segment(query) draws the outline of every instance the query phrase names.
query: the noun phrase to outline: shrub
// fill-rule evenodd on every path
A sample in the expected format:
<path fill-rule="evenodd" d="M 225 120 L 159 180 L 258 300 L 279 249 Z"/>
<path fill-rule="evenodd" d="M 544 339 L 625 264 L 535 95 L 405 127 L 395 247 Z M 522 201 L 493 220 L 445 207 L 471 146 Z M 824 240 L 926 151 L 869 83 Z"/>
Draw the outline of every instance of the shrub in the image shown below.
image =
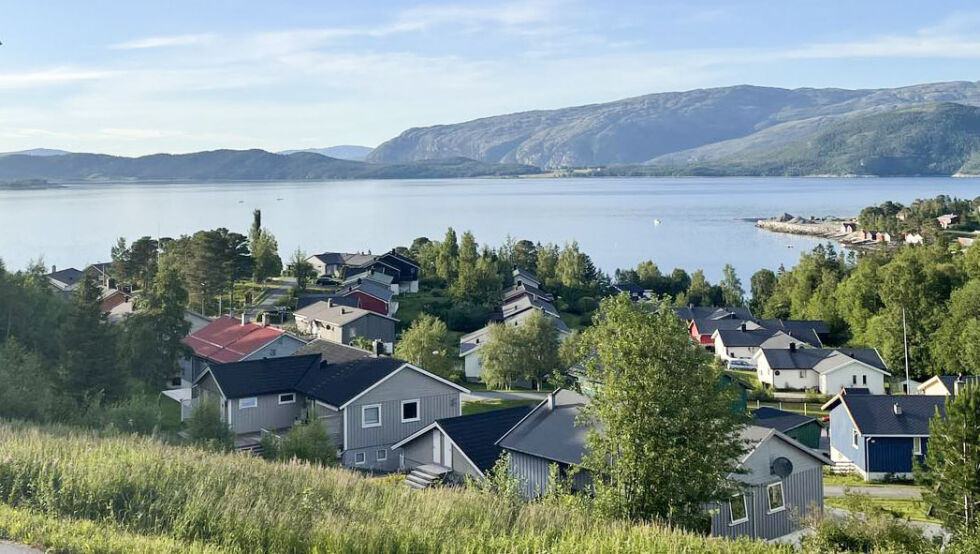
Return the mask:
<path fill-rule="evenodd" d="M 138 396 L 107 406 L 101 410 L 100 418 L 103 425 L 124 432 L 150 435 L 161 426 L 162 417 L 161 410 L 155 397 L 148 395 Z"/>
<path fill-rule="evenodd" d="M 811 514 L 805 518 L 806 525 L 812 530 L 812 534 L 804 539 L 803 546 L 805 551 L 823 553 L 852 552 L 908 553 L 912 554 L 933 552 L 937 550 L 932 542 L 925 538 L 920 530 L 872 503 L 868 497 L 848 492 L 845 496 L 846 515 L 842 516 Z"/>
<path fill-rule="evenodd" d="M 332 443 L 323 426 L 318 422 L 294 425 L 279 442 L 277 456 L 282 461 L 296 459 L 322 465 L 330 465 L 335 463 L 337 458 L 337 449 Z"/>
<path fill-rule="evenodd" d="M 594 297 L 588 296 L 584 296 L 576 301 L 576 310 L 578 314 L 587 314 L 596 310 L 598 306 L 597 302 Z"/>
<path fill-rule="evenodd" d="M 213 450 L 230 450 L 234 445 L 233 434 L 225 423 L 221 420 L 221 408 L 216 400 L 208 400 L 201 398 L 191 411 L 187 423 L 187 433 L 191 441 L 196 444 Z"/>
<path fill-rule="evenodd" d="M 448 311 L 445 318 L 448 327 L 453 331 L 470 332 L 480 328 L 485 324 L 490 314 L 487 308 L 467 302 L 460 302 L 453 305 Z"/>

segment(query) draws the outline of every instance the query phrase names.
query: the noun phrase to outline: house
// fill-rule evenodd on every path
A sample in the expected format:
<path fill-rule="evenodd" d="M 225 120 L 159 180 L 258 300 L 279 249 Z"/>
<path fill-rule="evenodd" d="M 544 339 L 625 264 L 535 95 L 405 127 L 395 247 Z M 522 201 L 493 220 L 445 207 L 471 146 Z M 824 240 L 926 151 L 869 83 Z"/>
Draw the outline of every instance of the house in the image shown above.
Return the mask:
<path fill-rule="evenodd" d="M 791 345 L 802 346 L 801 341 L 781 331 L 761 328 L 751 329 L 747 323 L 736 329 L 718 329 L 712 335 L 715 351 L 715 356 L 724 361 L 736 359 L 753 359 L 755 354 L 762 348 L 779 349 L 789 349 Z"/>
<path fill-rule="evenodd" d="M 929 421 L 935 413 L 945 414 L 945 397 L 936 395 L 885 395 L 848 393 L 845 389 L 821 408 L 830 412 L 830 458 L 839 466 L 855 471 L 867 480 L 880 480 L 890 478 L 912 478 L 913 466 L 922 461 L 926 452 L 929 433 Z"/>
<path fill-rule="evenodd" d="M 952 225 L 959 223 L 959 215 L 955 214 L 945 214 L 935 218 L 942 229 L 948 229 Z"/>
<path fill-rule="evenodd" d="M 537 309 L 554 318 L 560 318 L 559 312 L 555 306 L 549 302 L 539 299 L 534 299 L 529 296 L 521 296 L 512 299 L 501 305 L 501 313 L 504 320 L 510 318 L 519 313 L 532 309 Z"/>
<path fill-rule="evenodd" d="M 322 361 L 329 363 L 342 363 L 368 357 L 381 355 L 381 352 L 374 352 L 355 347 L 321 339 L 315 339 L 299 348 L 293 355 L 297 356 L 311 354 L 320 354 Z"/>
<path fill-rule="evenodd" d="M 342 286 L 349 286 L 355 284 L 360 280 L 369 280 L 375 282 L 391 289 L 394 295 L 399 293 L 398 284 L 394 280 L 394 276 L 370 269 L 369 270 L 358 273 L 346 278 L 342 283 Z"/>
<path fill-rule="evenodd" d="M 714 351 L 715 346 L 713 336 L 715 331 L 722 329 L 727 330 L 734 330 L 741 329 L 743 325 L 747 329 L 752 330 L 764 328 L 756 320 L 744 320 L 733 318 L 721 318 L 719 319 L 701 319 L 691 320 L 688 324 L 688 330 L 691 338 L 710 351 Z"/>
<path fill-rule="evenodd" d="M 922 235 L 918 231 L 905 232 L 904 240 L 906 244 L 922 244 L 924 240 Z"/>
<path fill-rule="evenodd" d="M 355 296 L 346 297 L 336 293 L 307 293 L 297 298 L 297 302 L 296 309 L 298 310 L 306 307 L 321 301 L 331 300 L 334 305 L 342 305 L 356 308 L 360 307 L 360 299 Z"/>
<path fill-rule="evenodd" d="M 192 349 L 192 355 L 180 361 L 182 386 L 190 386 L 210 363 L 227 363 L 258 359 L 290 356 L 306 342 L 275 327 L 266 326 L 247 321 L 244 315 L 239 319 L 228 316 L 222 316 L 213 320 L 181 340 Z"/>
<path fill-rule="evenodd" d="M 845 234 L 849 234 L 853 233 L 857 231 L 857 226 L 855 222 L 846 221 L 841 223 L 841 228 L 840 226 L 839 232 Z"/>
<path fill-rule="evenodd" d="M 513 285 L 504 291 L 502 296 L 504 304 L 523 297 L 527 297 L 533 300 L 539 300 L 545 302 L 553 302 L 554 298 L 551 294 L 529 284 Z"/>
<path fill-rule="evenodd" d="M 282 432 L 298 421 L 315 421 L 324 426 L 333 443 L 338 446 L 341 462 L 348 467 L 390 471 L 397 469 L 400 461 L 389 454 L 393 445 L 439 419 L 461 415 L 460 393 L 469 393 L 466 389 L 407 362 L 393 358 L 369 356 L 337 363 L 323 361 L 319 353 L 212 365 L 194 381 L 193 401 L 216 400 L 221 407 L 223 420 L 236 436 L 236 444 L 241 447 L 257 443 L 263 432 Z"/>
<path fill-rule="evenodd" d="M 489 325 L 461 337 L 459 345 L 459 357 L 463 358 L 463 368 L 466 379 L 472 381 L 478 381 L 482 373 L 482 360 L 480 356 L 480 349 L 487 340 L 491 328 Z M 524 321 L 537 309 L 549 316 L 555 324 L 560 339 L 567 337 L 571 332 L 570 328 L 556 315 L 550 312 L 544 307 L 539 308 L 537 304 L 529 302 L 526 297 L 519 302 L 525 302 L 525 308 L 518 311 L 511 309 L 504 320 L 498 324 L 519 326 Z"/>
<path fill-rule="evenodd" d="M 768 539 L 780 537 L 798 529 L 796 514 L 823 507 L 823 467 L 828 461 L 816 452 L 775 429 L 757 426 L 747 426 L 739 433 L 749 448 L 738 465 L 743 472 L 728 476 L 741 484 L 742 492 L 729 501 L 711 506 L 711 535 L 732 537 L 745 536 Z M 536 497 L 546 493 L 551 465 L 557 466 L 560 474 L 568 475 L 573 468 L 578 468 L 586 451 L 586 437 L 592 427 L 578 418 L 589 398 L 560 388 L 551 394 L 498 440 L 497 444 L 509 455 L 509 474 L 517 479 L 525 496 Z M 591 479 L 589 472 L 579 469 L 572 473 L 572 490 L 589 490 Z"/>
<path fill-rule="evenodd" d="M 101 262 L 91 264 L 82 271 L 87 275 L 89 275 L 96 279 L 97 282 L 105 288 L 115 288 L 115 281 L 111 275 L 112 267 L 112 262 Z"/>
<path fill-rule="evenodd" d="M 976 239 L 969 237 L 957 237 L 957 242 L 964 248 L 972 246 Z"/>
<path fill-rule="evenodd" d="M 530 412 L 532 406 L 518 406 L 509 408 L 439 419 L 395 444 L 391 448 L 399 457 L 401 470 L 410 470 L 431 464 L 447 468 L 450 481 L 461 482 L 467 478 L 483 479 L 500 457 L 501 449 L 495 442 Z M 414 487 L 425 486 L 426 482 L 415 482 L 410 475 L 408 483 Z"/>
<path fill-rule="evenodd" d="M 922 395 L 937 396 L 952 396 L 958 393 L 960 389 L 968 384 L 976 384 L 980 383 L 980 377 L 972 375 L 943 375 L 941 376 L 935 376 L 927 380 L 917 387 L 918 393 Z"/>
<path fill-rule="evenodd" d="M 318 277 L 331 277 L 345 279 L 370 271 L 387 274 L 393 277 L 393 289 L 395 293 L 402 292 L 418 292 L 419 268 L 418 263 L 393 249 L 385 254 L 377 255 L 357 253 L 326 252 L 311 256 L 307 260 L 314 268 Z"/>
<path fill-rule="evenodd" d="M 358 299 L 360 308 L 372 311 L 385 316 L 393 316 L 397 310 L 398 306 L 397 302 L 393 301 L 393 294 L 391 289 L 374 281 L 361 279 L 359 278 L 353 284 L 345 286 L 339 290 L 339 294 L 346 297 L 354 297 Z"/>
<path fill-rule="evenodd" d="M 628 294 L 632 300 L 637 301 L 647 296 L 646 290 L 641 286 L 639 284 L 626 282 L 627 283 L 618 283 L 611 285 L 611 288 L 620 293 L 624 292 Z"/>
<path fill-rule="evenodd" d="M 55 290 L 61 293 L 72 293 L 78 288 L 85 274 L 81 271 L 74 268 L 68 268 L 61 270 L 57 270 L 56 266 L 52 266 L 52 272 L 44 276 L 55 289 Z"/>
<path fill-rule="evenodd" d="M 701 320 L 734 319 L 746 321 L 754 319 L 748 308 L 740 306 L 713 307 L 693 306 L 683 307 L 673 307 L 672 310 L 678 317 L 690 323 L 693 320 Z"/>
<path fill-rule="evenodd" d="M 518 480 L 521 492 L 528 498 L 538 497 L 546 492 L 549 480 L 550 465 L 556 465 L 563 474 L 580 465 L 585 452 L 586 436 L 592 426 L 582 423 L 578 417 L 588 402 L 588 398 L 571 390 L 559 389 L 551 393 L 495 442 L 509 457 L 508 471 L 510 476 Z M 573 475 L 572 490 L 584 490 L 589 487 L 590 477 L 586 471 L 578 471 Z"/>
<path fill-rule="evenodd" d="M 759 319 L 758 322 L 761 326 L 767 329 L 778 330 L 788 334 L 793 337 L 810 345 L 820 347 L 830 336 L 830 329 L 826 322 L 821 320 L 775 319 Z"/>
<path fill-rule="evenodd" d="M 394 249 L 378 257 L 378 262 L 382 263 L 389 267 L 393 267 L 399 271 L 396 277 L 396 283 L 400 292 L 407 293 L 413 293 L 418 292 L 420 273 L 420 266 L 416 261 L 401 253 Z"/>
<path fill-rule="evenodd" d="M 873 394 L 885 394 L 885 378 L 890 376 L 885 364 L 877 350 L 872 348 L 798 348 L 794 343 L 788 348 L 760 348 L 754 356 L 759 381 L 768 387 L 780 390 L 817 390 L 824 394 L 835 394 L 845 388 L 857 387 L 866 388 Z"/>
<path fill-rule="evenodd" d="M 711 512 L 711 536 L 732 538 L 745 537 L 768 540 L 784 536 L 799 529 L 799 516 L 814 510 L 823 511 L 823 466 L 829 463 L 823 456 L 776 429 L 750 424 L 739 433 L 748 448 L 739 465 L 740 472 L 729 476 L 740 484 L 740 492 L 725 502 L 715 503 Z"/>
<path fill-rule="evenodd" d="M 921 383 L 913 379 L 903 379 L 897 382 L 897 390 L 901 392 L 901 394 L 919 394 L 918 389 Z M 897 392 L 893 391 L 892 394 L 897 394 Z"/>
<path fill-rule="evenodd" d="M 817 450 L 819 446 L 822 428 L 819 422 L 816 418 L 801 414 L 769 407 L 761 407 L 752 410 L 751 424 L 756 426 L 774 429 L 810 448 Z"/>
<path fill-rule="evenodd" d="M 304 334 L 339 343 L 348 344 L 356 337 L 363 337 L 371 341 L 381 341 L 386 351 L 392 353 L 395 340 L 396 319 L 369 310 L 341 305 L 334 305 L 332 300 L 318 302 L 293 312 L 297 328 Z"/>
<path fill-rule="evenodd" d="M 532 273 L 524 269 L 515 266 L 512 272 L 513 280 L 515 286 L 528 285 L 534 288 L 540 289 L 542 284 L 538 278 Z"/>

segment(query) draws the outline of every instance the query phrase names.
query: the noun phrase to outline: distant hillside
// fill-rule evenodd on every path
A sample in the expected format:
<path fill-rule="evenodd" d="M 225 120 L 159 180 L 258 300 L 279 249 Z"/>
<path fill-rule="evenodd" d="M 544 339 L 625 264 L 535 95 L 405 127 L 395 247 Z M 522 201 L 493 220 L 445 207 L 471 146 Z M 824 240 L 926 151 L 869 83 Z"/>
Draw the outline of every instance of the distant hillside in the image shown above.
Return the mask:
<path fill-rule="evenodd" d="M 355 145 L 338 145 L 324 148 L 315 148 L 295 150 L 285 150 L 277 153 L 286 155 L 301 152 L 315 153 L 321 155 L 339 159 L 358 161 L 364 161 L 374 148 Z"/>
<path fill-rule="evenodd" d="M 977 174 L 980 167 L 980 108 L 950 103 L 908 106 L 889 111 L 866 113 L 852 119 L 814 126 L 783 145 L 771 144 L 762 147 L 748 145 L 735 152 L 704 160 L 681 160 L 673 156 L 660 157 L 648 163 L 649 174 L 747 175 L 927 175 Z M 642 168 L 608 168 L 613 172 L 645 173 Z"/>
<path fill-rule="evenodd" d="M 45 157 L 25 155 L 11 155 L 0 158 L 0 180 L 24 179 L 71 180 L 285 180 L 403 178 L 440 178 L 513 175 L 539 173 L 539 168 L 517 164 L 494 164 L 458 158 L 392 165 L 368 163 L 337 159 L 313 153 L 300 152 L 287 155 L 275 154 L 260 150 L 217 150 L 178 155 L 160 154 L 132 158 L 95 154 L 69 154 Z"/>
<path fill-rule="evenodd" d="M 769 151 L 817 131 L 875 114 L 913 105 L 946 102 L 980 106 L 980 83 L 955 82 L 918 85 L 894 89 L 858 90 L 804 88 L 792 90 L 778 88 L 743 86 L 654 94 L 619 101 L 554 110 L 526 112 L 484 118 L 463 123 L 410 129 L 377 147 L 366 159 L 375 162 L 392 163 L 459 156 L 490 162 L 521 163 L 547 168 L 626 164 L 639 164 L 680 152 L 667 160 L 671 164 L 721 159 L 737 154 Z"/>
<path fill-rule="evenodd" d="M 11 155 L 23 155 L 43 157 L 50 156 L 58 156 L 70 153 L 69 152 L 62 150 L 42 148 L 34 148 L 20 151 L 0 153 L 0 157 Z"/>

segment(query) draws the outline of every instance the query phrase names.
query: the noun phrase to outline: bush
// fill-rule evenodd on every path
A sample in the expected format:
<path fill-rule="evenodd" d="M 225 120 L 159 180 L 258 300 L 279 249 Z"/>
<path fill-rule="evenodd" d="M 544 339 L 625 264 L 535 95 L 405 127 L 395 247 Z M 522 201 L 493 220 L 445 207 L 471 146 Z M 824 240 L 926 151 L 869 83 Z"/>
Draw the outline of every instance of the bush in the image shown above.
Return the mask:
<path fill-rule="evenodd" d="M 453 305 L 446 314 L 445 320 L 449 328 L 454 331 L 465 332 L 470 332 L 483 327 L 489 317 L 490 312 L 487 308 L 467 302 L 461 302 Z"/>
<path fill-rule="evenodd" d="M 337 449 L 331 442 L 322 424 L 315 422 L 294 425 L 279 441 L 277 454 L 279 459 L 283 461 L 295 459 L 321 465 L 330 465 L 335 463 L 337 459 Z"/>
<path fill-rule="evenodd" d="M 187 433 L 191 442 L 209 449 L 224 451 L 231 450 L 234 445 L 233 435 L 227 424 L 221 420 L 221 409 L 217 401 L 200 398 L 190 413 L 187 423 Z"/>
<path fill-rule="evenodd" d="M 803 547 L 806 552 L 833 553 L 842 552 L 919 553 L 936 552 L 935 545 L 925 537 L 920 530 L 870 502 L 869 498 L 863 495 L 847 493 L 845 497 L 846 515 L 842 517 L 827 515 L 812 514 L 806 518 L 806 524 L 814 533 L 804 539 Z"/>
<path fill-rule="evenodd" d="M 769 389 L 763 386 L 759 388 L 750 389 L 747 393 L 747 400 L 771 401 L 775 399 L 773 392 Z"/>
<path fill-rule="evenodd" d="M 596 310 L 598 306 L 597 302 L 594 297 L 589 296 L 585 296 L 577 300 L 575 308 L 578 314 L 587 314 L 592 312 Z"/>
<path fill-rule="evenodd" d="M 151 435 L 161 426 L 162 420 L 161 410 L 155 397 L 147 395 L 134 397 L 103 408 L 99 417 L 93 419 L 101 420 L 101 424 L 123 432 Z"/>

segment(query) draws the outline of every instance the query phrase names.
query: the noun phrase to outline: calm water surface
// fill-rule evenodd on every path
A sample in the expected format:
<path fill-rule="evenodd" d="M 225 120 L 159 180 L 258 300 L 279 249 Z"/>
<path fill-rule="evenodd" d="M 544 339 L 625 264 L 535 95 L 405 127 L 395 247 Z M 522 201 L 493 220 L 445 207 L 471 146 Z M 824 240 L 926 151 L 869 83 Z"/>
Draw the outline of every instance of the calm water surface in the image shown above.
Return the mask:
<path fill-rule="evenodd" d="M 741 218 L 766 217 L 785 212 L 797 215 L 855 215 L 862 207 L 888 200 L 905 202 L 942 193 L 971 198 L 980 195 L 980 180 L 945 178 L 830 178 L 608 178 L 600 179 L 476 179 L 170 184 L 79 184 L 56 189 L 22 191 L 0 190 L 0 255 L 9 269 L 21 268 L 42 255 L 46 264 L 67 267 L 107 260 L 116 237 L 169 236 L 222 226 L 246 233 L 254 207 L 263 210 L 263 223 L 277 236 L 284 259 L 298 246 L 311 253 L 329 250 L 385 250 L 395 245 L 407 245 L 415 236 L 441 238 L 447 226 L 473 231 L 478 241 L 498 244 L 508 235 L 544 242 L 563 242 L 574 238 L 606 272 L 652 258 L 665 272 L 677 266 L 690 270 L 703 267 L 711 280 L 719 278 L 724 263 L 734 264 L 745 283 L 757 268 L 795 264 L 800 252 L 821 242 L 816 239 L 760 231 Z"/>

